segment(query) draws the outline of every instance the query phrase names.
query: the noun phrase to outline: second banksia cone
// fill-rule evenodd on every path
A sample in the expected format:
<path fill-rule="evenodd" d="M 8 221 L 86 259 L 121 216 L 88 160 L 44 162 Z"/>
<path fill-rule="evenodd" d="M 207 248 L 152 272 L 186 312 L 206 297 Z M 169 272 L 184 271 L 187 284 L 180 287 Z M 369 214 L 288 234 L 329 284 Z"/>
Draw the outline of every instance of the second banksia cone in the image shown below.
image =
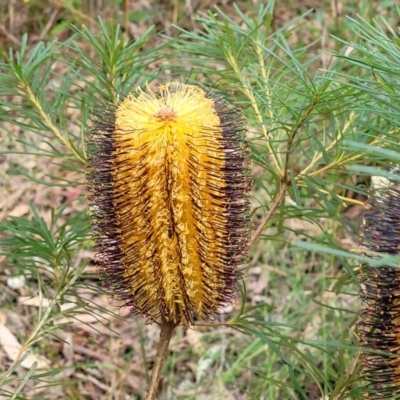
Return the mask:
<path fill-rule="evenodd" d="M 362 288 L 360 292 L 362 303 L 358 325 L 361 345 L 364 349 L 361 369 L 367 383 L 363 396 L 368 399 L 400 399 L 400 269 L 395 267 L 376 267 L 364 265 L 360 279 Z M 362 248 L 369 252 L 380 253 L 387 255 L 395 256 L 400 254 L 400 184 L 390 180 L 388 187 L 375 189 L 371 194 L 363 224 L 361 239 Z"/>
<path fill-rule="evenodd" d="M 192 326 L 196 315 L 207 320 L 220 308 L 234 299 L 238 265 L 247 257 L 250 231 L 250 205 L 249 192 L 251 183 L 249 148 L 245 138 L 245 128 L 241 113 L 222 96 L 195 86 L 173 82 L 159 86 L 157 93 L 150 90 L 137 89 L 123 100 L 113 114 L 99 118 L 92 130 L 88 144 L 89 163 L 87 178 L 94 235 L 99 247 L 98 262 L 116 296 L 131 306 L 133 312 L 144 316 L 151 322 L 159 320 L 176 325 Z"/>

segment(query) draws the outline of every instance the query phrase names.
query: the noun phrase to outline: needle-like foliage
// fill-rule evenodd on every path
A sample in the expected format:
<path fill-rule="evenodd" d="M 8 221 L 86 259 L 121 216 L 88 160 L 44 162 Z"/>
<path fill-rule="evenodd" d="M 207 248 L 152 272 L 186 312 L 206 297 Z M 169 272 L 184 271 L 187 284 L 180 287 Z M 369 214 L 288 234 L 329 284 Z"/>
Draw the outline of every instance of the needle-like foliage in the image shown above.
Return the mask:
<path fill-rule="evenodd" d="M 94 254 L 86 217 L 85 165 L 89 164 L 90 211 L 100 250 L 101 271 L 116 294 L 149 321 L 166 322 L 165 348 L 177 321 L 184 326 L 196 325 L 196 332 L 188 331 L 178 346 L 171 347 L 169 363 L 165 364 L 163 388 L 177 398 L 183 386 L 187 397 L 278 399 L 360 399 L 366 389 L 360 371 L 357 323 L 360 262 L 386 304 L 394 304 L 383 285 L 377 285 L 376 274 L 393 273 L 399 261 L 358 248 L 359 227 L 372 175 L 391 175 L 383 166 L 399 164 L 399 37 L 396 27 L 400 19 L 393 2 L 344 1 L 340 12 L 333 13 L 330 2 L 322 2 L 318 11 L 301 16 L 285 2 L 256 5 L 246 1 L 239 7 L 227 3 L 204 14 L 184 7 L 184 2 L 175 2 L 173 19 L 165 2 L 154 1 L 167 12 L 132 24 L 136 14 L 126 12 L 124 27 L 92 18 L 68 26 L 68 14 L 38 23 L 46 30 L 56 23 L 70 39 L 38 44 L 37 37 L 18 37 L 17 31 L 3 38 L 4 29 L 15 27 L 16 18 L 1 22 L 0 42 L 13 40 L 13 50 L 4 53 L 0 66 L 0 112 L 2 183 L 7 195 L 0 199 L 1 216 L 12 212 L 19 216 L 0 221 L 0 257 L 5 275 L 0 279 L 3 322 L 21 342 L 20 354 L 4 359 L 5 371 L 0 377 L 0 388 L 11 398 L 33 398 L 35 389 L 39 398 L 142 397 L 146 379 L 136 368 L 138 364 L 149 375 L 152 343 L 143 332 L 155 326 L 145 326 L 140 318 L 123 321 L 111 312 L 117 309 L 107 301 L 113 292 L 102 292 L 94 266 L 85 267 Z M 232 304 L 234 315 L 219 315 L 220 306 L 232 301 L 239 262 L 248 246 L 252 245 L 247 269 L 240 268 L 242 298 Z M 248 229 L 247 194 L 247 167 L 247 145 L 243 138 L 245 125 L 252 159 L 252 239 L 237 227 Z M 37 372 L 42 363 L 31 363 L 25 372 L 27 351 L 50 358 L 47 370 Z M 361 330 L 363 343 L 384 344 L 367 329 L 378 317 L 378 311 Z M 7 281 L 21 275 L 27 280 L 23 289 L 10 289 Z M 8 2 L 33 11 L 46 1 Z M 68 8 L 78 18 L 85 9 L 81 1 Z M 181 365 L 193 365 L 191 379 L 182 378 Z M 102 110 L 90 135 L 92 109 Z M 115 349 L 115 339 L 129 324 L 129 332 Z M 177 106 L 196 118 L 187 125 Z M 373 22 L 369 17 L 384 13 L 388 21 Z M 391 358 L 375 358 L 383 366 L 394 365 Z M 67 353 L 69 337 L 81 343 Z M 115 2 L 116 16 L 121 15 L 120 2 Z M 383 309 L 387 322 L 393 313 Z M 189 102 L 189 91 L 199 101 Z M 159 29 L 170 36 L 152 34 Z M 169 21 L 179 21 L 175 31 Z M 35 299 L 39 306 L 25 304 Z M 31 201 L 37 206 L 23 209 Z M 185 341 L 195 345 L 179 346 Z"/>

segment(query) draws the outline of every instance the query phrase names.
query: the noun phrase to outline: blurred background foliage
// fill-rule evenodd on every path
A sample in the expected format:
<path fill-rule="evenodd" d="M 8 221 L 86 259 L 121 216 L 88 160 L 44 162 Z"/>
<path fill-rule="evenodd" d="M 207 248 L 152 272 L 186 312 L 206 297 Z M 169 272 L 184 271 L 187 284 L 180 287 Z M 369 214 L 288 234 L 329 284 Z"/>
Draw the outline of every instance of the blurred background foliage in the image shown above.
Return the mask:
<path fill-rule="evenodd" d="M 274 2 L 140 1 L 11 0 L 0 3 L 0 135 L 1 141 L 0 260 L 3 273 L 0 278 L 0 396 L 13 399 L 143 399 L 159 331 L 137 318 L 126 318 L 128 310 L 114 302 L 98 280 L 90 236 L 84 187 L 85 137 L 92 120 L 115 106 L 133 87 L 177 79 L 216 88 L 235 97 L 246 117 L 253 159 L 253 243 L 250 263 L 245 268 L 237 302 L 211 324 L 201 324 L 193 330 L 178 331 L 172 342 L 160 399 L 359 399 L 365 386 L 359 371 L 359 353 L 357 332 L 359 253 L 357 249 L 360 222 L 372 176 L 388 176 L 387 166 L 398 164 L 400 115 L 398 98 L 400 54 L 399 14 L 394 1 L 296 1 Z"/>

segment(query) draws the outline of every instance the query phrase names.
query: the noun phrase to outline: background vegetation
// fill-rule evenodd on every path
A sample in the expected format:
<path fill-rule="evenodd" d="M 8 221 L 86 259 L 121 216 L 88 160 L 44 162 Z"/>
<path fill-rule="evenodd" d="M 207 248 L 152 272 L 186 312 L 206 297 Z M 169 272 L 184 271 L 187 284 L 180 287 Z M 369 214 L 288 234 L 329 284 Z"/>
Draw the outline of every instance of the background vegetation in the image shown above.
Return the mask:
<path fill-rule="evenodd" d="M 0 252 L 2 272 L 0 279 L 0 397 L 15 399 L 143 399 L 159 330 L 137 318 L 126 318 L 127 310 L 110 299 L 110 293 L 101 289 L 93 261 L 93 244 L 90 239 L 84 183 L 85 139 L 92 114 L 99 115 L 134 86 L 174 79 L 214 86 L 234 94 L 248 121 L 253 158 L 253 205 L 254 237 L 250 265 L 243 270 L 244 282 L 236 304 L 215 321 L 216 327 L 202 325 L 192 330 L 179 330 L 172 341 L 161 399 L 359 399 L 364 387 L 358 368 L 358 340 L 356 328 L 359 261 L 364 260 L 357 250 L 361 214 L 372 176 L 390 174 L 380 167 L 398 163 L 400 114 L 398 97 L 400 70 L 399 14 L 394 1 L 327 1 L 243 2 L 123 1 L 16 0 L 0 4 L 0 44 L 3 49 L 0 66 L 0 135 L 1 141 Z"/>

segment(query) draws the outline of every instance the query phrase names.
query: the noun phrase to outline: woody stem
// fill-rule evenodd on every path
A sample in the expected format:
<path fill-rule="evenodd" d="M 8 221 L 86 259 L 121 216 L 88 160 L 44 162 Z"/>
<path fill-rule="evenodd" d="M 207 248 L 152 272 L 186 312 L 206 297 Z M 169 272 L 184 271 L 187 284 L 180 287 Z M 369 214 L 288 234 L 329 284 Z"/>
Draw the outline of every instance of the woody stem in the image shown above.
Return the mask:
<path fill-rule="evenodd" d="M 169 345 L 172 334 L 177 325 L 173 323 L 163 321 L 160 325 L 160 337 L 159 342 L 157 347 L 157 351 L 152 373 L 151 379 L 146 396 L 146 400 L 155 400 L 158 392 L 163 366 L 166 359 Z"/>

